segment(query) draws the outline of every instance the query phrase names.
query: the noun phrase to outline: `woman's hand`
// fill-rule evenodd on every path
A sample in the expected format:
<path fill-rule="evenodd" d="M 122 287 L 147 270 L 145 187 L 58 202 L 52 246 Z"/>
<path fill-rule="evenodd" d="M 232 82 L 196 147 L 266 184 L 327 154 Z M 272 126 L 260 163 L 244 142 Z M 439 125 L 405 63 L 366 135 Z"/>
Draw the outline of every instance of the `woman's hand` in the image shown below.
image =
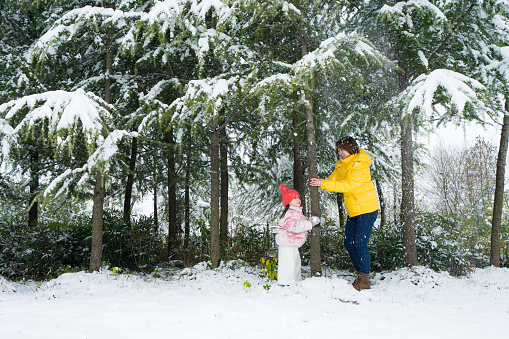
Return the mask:
<path fill-rule="evenodd" d="M 317 178 L 312 178 L 308 181 L 311 187 L 312 186 L 319 186 L 317 187 L 321 186 L 321 179 Z"/>

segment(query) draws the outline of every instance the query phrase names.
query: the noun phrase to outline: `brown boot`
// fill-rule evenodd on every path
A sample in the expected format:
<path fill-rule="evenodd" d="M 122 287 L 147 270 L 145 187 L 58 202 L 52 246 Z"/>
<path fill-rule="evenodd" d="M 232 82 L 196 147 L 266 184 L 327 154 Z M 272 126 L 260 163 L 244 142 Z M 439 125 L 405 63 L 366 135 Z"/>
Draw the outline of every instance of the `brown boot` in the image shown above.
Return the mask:
<path fill-rule="evenodd" d="M 359 272 L 359 282 L 353 287 L 358 291 L 360 291 L 366 289 L 370 289 L 370 287 L 369 274 Z"/>
<path fill-rule="evenodd" d="M 356 271 L 355 276 L 355 278 L 353 282 L 352 281 L 352 286 L 355 288 L 358 283 L 359 283 L 360 279 L 360 273 L 361 273 L 360 271 Z"/>

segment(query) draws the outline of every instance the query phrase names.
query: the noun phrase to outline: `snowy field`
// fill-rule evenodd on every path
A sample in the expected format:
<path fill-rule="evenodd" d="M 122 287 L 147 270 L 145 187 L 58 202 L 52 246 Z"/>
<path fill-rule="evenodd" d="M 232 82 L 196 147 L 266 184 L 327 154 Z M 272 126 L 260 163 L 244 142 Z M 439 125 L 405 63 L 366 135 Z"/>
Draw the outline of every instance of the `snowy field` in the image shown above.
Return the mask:
<path fill-rule="evenodd" d="M 378 339 L 391 338 L 506 338 L 509 321 L 509 269 L 478 269 L 469 276 L 458 278 L 419 267 L 372 275 L 372 289 L 358 292 L 350 286 L 351 277 L 347 272 L 329 273 L 327 278 L 308 278 L 291 287 L 280 287 L 259 276 L 260 269 L 242 267 L 238 262 L 230 262 L 216 270 L 208 269 L 203 263 L 189 269 L 162 272 L 160 277 L 117 274 L 107 271 L 96 273 L 69 273 L 47 282 L 12 283 L 0 277 L 0 339 L 21 338 L 66 338 L 263 338 L 374 338 Z"/>

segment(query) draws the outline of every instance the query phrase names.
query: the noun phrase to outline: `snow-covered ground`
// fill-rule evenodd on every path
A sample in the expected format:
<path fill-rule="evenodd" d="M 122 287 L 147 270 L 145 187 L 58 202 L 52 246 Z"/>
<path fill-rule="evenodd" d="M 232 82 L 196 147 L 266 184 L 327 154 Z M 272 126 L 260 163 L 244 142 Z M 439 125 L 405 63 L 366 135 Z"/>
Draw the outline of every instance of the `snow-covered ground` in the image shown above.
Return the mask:
<path fill-rule="evenodd" d="M 97 273 L 68 273 L 48 282 L 13 283 L 0 277 L 0 339 L 19 338 L 212 338 L 375 338 L 379 339 L 390 338 L 506 338 L 509 321 L 509 269 L 488 268 L 478 269 L 469 276 L 457 278 L 445 273 L 438 273 L 423 267 L 418 267 L 371 275 L 372 289 L 358 292 L 350 286 L 351 275 L 346 272 L 338 272 L 322 278 L 307 278 L 293 286 L 282 287 L 270 282 L 260 274 L 260 269 L 246 267 L 238 262 L 230 262 L 216 270 L 208 269 L 204 263 L 188 269 L 161 272 L 160 277 L 113 273 L 107 270 Z"/>

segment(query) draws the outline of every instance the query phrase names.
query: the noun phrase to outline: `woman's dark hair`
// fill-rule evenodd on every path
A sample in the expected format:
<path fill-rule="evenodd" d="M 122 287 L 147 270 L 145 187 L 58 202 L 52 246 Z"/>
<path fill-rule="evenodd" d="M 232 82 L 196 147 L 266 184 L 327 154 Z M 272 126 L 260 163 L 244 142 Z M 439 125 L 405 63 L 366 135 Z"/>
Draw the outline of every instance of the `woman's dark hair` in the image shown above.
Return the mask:
<path fill-rule="evenodd" d="M 360 152 L 359 147 L 354 137 L 348 136 L 344 136 L 346 137 L 341 137 L 336 143 L 336 151 L 343 150 L 344 150 L 351 154 L 354 154 Z"/>
<path fill-rule="evenodd" d="M 285 208 L 280 217 L 280 219 L 284 217 L 284 216 L 288 210 L 290 206 L 290 204 L 289 204 L 285 206 Z"/>

